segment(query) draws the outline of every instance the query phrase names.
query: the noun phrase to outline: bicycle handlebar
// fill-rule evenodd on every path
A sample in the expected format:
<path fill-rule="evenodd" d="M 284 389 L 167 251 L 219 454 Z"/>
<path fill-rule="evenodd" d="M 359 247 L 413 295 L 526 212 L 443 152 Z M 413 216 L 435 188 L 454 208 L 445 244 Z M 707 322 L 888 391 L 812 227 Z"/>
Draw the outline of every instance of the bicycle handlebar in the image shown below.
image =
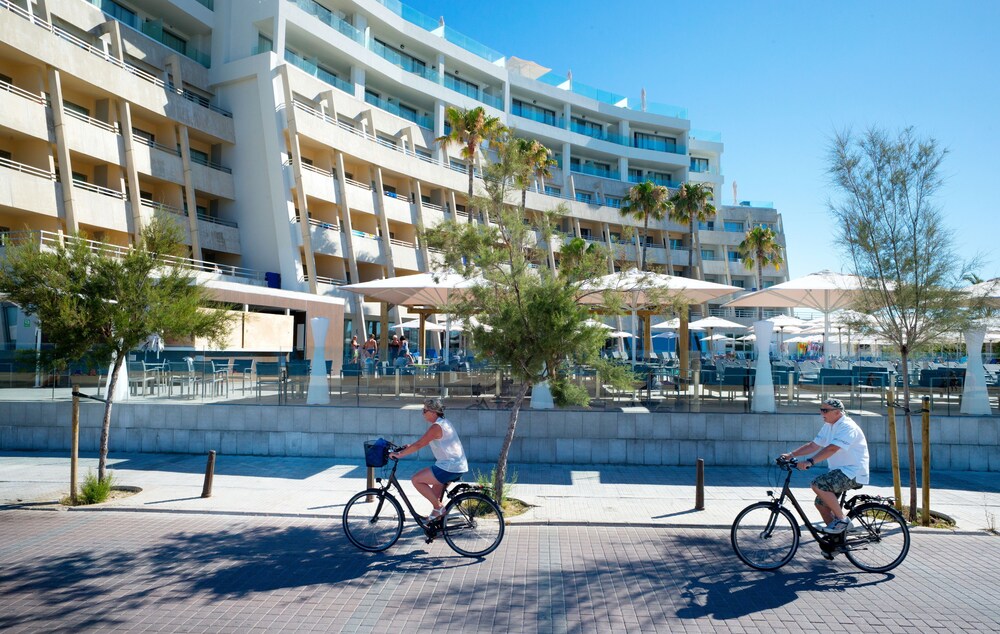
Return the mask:
<path fill-rule="evenodd" d="M 794 457 L 787 459 L 780 456 L 775 459 L 775 462 L 780 468 L 791 471 L 790 470 L 794 469 L 798 462 Z"/>

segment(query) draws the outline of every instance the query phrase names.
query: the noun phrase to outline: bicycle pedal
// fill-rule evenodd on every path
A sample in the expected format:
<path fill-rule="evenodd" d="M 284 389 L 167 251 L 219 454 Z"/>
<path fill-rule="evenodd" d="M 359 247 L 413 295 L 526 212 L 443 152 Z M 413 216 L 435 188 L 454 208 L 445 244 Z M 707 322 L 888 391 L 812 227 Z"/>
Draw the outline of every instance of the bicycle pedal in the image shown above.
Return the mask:
<path fill-rule="evenodd" d="M 826 559 L 831 561 L 834 560 L 834 555 L 833 553 L 825 552 L 826 551 L 822 552 L 822 556 Z"/>

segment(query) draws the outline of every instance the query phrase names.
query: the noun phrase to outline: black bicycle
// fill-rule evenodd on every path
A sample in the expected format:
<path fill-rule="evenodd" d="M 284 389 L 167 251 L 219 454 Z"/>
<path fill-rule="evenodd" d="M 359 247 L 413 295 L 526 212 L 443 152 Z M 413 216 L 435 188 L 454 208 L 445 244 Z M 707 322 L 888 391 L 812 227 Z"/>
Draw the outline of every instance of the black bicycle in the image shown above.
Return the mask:
<path fill-rule="evenodd" d="M 413 519 L 424 532 L 428 544 L 441 534 L 452 549 L 466 557 L 483 557 L 496 549 L 503 539 L 505 528 L 503 513 L 499 505 L 481 486 L 459 483 L 450 486 L 445 493 L 448 499 L 444 513 L 439 519 L 429 520 L 417 514 L 396 477 L 399 460 L 388 458 L 387 453 L 401 451 L 404 447 L 387 443 L 380 464 L 373 464 L 369 456 L 370 443 L 366 443 L 366 458 L 368 466 L 379 467 L 392 460 L 391 470 L 387 478 L 376 478 L 379 486 L 365 490 L 353 496 L 347 504 L 343 514 L 343 526 L 346 536 L 357 547 L 368 552 L 381 552 L 394 545 L 402 533 L 404 519 L 402 507 L 390 490 L 394 486 Z"/>
<path fill-rule="evenodd" d="M 785 504 L 789 499 L 802 520 L 802 523 L 817 541 L 824 557 L 831 560 L 839 553 L 843 553 L 857 567 L 868 572 L 886 572 L 895 568 L 905 559 L 911 543 L 907 522 L 893 506 L 893 498 L 857 494 L 847 501 L 847 491 L 841 495 L 840 502 L 853 524 L 852 528 L 840 534 L 829 534 L 816 529 L 809 521 L 805 513 L 790 490 L 790 480 L 797 463 L 795 459 L 786 460 L 779 457 L 775 463 L 787 473 L 780 496 L 775 498 L 772 490 L 767 492 L 770 500 L 750 505 L 738 514 L 731 529 L 731 541 L 736 554 L 746 564 L 758 570 L 775 570 L 790 562 L 797 550 L 802 532 L 801 527 Z"/>

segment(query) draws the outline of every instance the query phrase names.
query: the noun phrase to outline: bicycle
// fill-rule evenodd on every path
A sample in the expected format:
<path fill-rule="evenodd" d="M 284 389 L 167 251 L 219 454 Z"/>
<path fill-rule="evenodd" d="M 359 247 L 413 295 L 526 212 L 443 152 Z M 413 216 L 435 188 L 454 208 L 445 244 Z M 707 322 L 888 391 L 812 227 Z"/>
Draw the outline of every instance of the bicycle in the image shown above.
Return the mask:
<path fill-rule="evenodd" d="M 402 506 L 390 490 L 394 486 L 412 517 L 425 534 L 427 544 L 431 543 L 440 533 L 452 549 L 466 557 L 482 557 L 494 551 L 502 541 L 505 530 L 505 522 L 501 508 L 495 500 L 485 493 L 484 487 L 465 483 L 456 483 L 445 491 L 448 500 L 443 516 L 431 522 L 417 514 L 396 476 L 399 461 L 388 457 L 387 453 L 400 451 L 406 447 L 387 443 L 380 465 L 368 462 L 368 466 L 383 467 L 389 459 L 393 462 L 388 478 L 376 478 L 376 483 L 382 485 L 367 489 L 353 496 L 345 507 L 342 523 L 346 536 L 356 547 L 369 552 L 382 552 L 394 545 L 402 533 L 404 519 Z M 370 443 L 365 444 L 367 457 Z"/>
<path fill-rule="evenodd" d="M 776 570 L 789 562 L 798 549 L 802 530 L 785 503 L 790 500 L 805 526 L 817 541 L 824 557 L 831 561 L 836 554 L 844 553 L 852 564 L 867 572 L 886 572 L 895 568 L 906 558 L 910 544 L 909 528 L 903 517 L 894 507 L 892 498 L 857 494 L 847 501 L 847 491 L 840 496 L 840 503 L 853 523 L 853 528 L 838 534 L 830 534 L 819 531 L 812 525 L 790 489 L 789 483 L 797 462 L 794 458 L 787 460 L 778 457 L 776 465 L 787 472 L 780 496 L 775 498 L 773 491 L 768 491 L 769 501 L 758 502 L 747 507 L 738 514 L 731 529 L 731 542 L 737 556 L 747 565 L 758 570 Z"/>

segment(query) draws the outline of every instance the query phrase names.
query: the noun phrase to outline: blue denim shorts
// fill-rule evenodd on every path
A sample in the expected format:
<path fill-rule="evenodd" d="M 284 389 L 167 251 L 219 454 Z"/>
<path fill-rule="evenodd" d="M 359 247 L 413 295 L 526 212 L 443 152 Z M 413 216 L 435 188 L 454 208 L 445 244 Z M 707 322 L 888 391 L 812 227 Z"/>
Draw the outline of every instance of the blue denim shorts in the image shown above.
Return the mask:
<path fill-rule="evenodd" d="M 442 484 L 446 484 L 460 480 L 463 474 L 449 472 L 442 469 L 433 464 L 430 468 L 434 477 Z"/>

